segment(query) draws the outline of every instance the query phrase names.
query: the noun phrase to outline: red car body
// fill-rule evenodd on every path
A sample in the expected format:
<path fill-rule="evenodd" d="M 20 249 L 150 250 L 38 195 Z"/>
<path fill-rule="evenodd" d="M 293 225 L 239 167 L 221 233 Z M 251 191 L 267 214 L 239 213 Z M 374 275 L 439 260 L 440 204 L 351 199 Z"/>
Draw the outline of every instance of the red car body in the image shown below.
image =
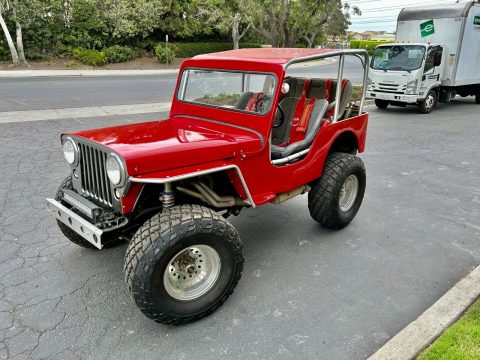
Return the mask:
<path fill-rule="evenodd" d="M 122 212 L 125 216 L 133 211 L 143 183 L 165 183 L 189 175 L 195 175 L 219 171 L 226 171 L 239 196 L 252 207 L 268 203 L 278 195 L 295 189 L 320 177 L 325 160 L 335 140 L 346 133 L 355 138 L 357 152 L 364 152 L 368 119 L 367 113 L 342 121 L 323 124 L 308 153 L 304 158 L 296 162 L 279 166 L 272 164 L 270 153 L 270 139 L 275 111 L 274 105 L 267 114 L 244 113 L 181 101 L 176 96 L 180 81 L 178 80 L 168 119 L 163 120 L 64 134 L 92 141 L 105 147 L 119 155 L 124 162 L 128 175 L 129 187 L 121 198 Z M 311 49 L 244 49 L 235 51 L 197 56 L 182 63 L 179 74 L 186 68 L 251 71 L 274 74 L 278 84 L 282 84 L 285 77 L 286 65 L 295 59 L 325 54 L 333 50 Z M 282 86 L 277 86 L 273 103 L 277 105 Z"/>

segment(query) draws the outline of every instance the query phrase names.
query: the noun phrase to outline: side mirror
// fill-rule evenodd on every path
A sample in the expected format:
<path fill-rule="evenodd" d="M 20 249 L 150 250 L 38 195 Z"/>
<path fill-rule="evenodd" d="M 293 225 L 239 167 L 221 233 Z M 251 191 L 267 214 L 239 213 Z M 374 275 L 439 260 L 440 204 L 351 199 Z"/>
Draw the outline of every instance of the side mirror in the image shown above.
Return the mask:
<path fill-rule="evenodd" d="M 435 53 L 434 66 L 437 67 L 441 65 L 442 61 L 442 51 L 440 50 L 441 51 L 436 51 Z"/>

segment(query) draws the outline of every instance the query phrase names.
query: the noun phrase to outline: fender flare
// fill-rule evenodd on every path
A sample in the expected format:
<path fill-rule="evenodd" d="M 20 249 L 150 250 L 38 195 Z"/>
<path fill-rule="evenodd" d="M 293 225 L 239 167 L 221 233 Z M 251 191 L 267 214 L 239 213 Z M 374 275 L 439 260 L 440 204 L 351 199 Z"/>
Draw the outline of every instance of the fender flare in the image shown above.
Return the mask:
<path fill-rule="evenodd" d="M 146 178 L 132 177 L 134 176 L 129 177 L 129 182 L 135 183 L 150 184 L 162 184 L 174 182 L 204 175 L 232 170 L 236 171 L 241 183 L 247 197 L 247 201 L 244 201 L 253 208 L 256 207 L 255 203 L 240 169 L 237 165 L 231 164 L 203 170 L 194 171 L 179 175 L 167 177 L 144 177 Z"/>

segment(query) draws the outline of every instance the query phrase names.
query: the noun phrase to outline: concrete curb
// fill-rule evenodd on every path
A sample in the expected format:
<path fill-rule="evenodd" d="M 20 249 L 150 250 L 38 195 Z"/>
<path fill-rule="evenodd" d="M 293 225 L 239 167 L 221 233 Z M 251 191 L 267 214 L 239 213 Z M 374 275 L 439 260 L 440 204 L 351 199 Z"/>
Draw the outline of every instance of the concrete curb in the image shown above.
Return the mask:
<path fill-rule="evenodd" d="M 418 354 L 426 348 L 463 314 L 466 309 L 480 296 L 480 265 L 472 271 L 472 272 L 459 282 L 435 303 L 414 321 L 406 327 L 389 341 L 373 355 L 368 360 L 398 360 L 415 359 Z"/>
<path fill-rule="evenodd" d="M 153 75 L 170 75 L 168 74 L 176 75 L 180 69 L 159 69 L 157 70 L 4 70 L 0 71 L 0 78 L 9 78 L 44 77 L 77 76 L 130 76 Z"/>

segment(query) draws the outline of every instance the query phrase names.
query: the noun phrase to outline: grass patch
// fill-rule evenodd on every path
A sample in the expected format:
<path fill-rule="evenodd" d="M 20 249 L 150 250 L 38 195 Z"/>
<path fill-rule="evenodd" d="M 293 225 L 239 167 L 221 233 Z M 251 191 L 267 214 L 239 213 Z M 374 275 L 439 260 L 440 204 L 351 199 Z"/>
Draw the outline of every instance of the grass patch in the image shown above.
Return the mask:
<path fill-rule="evenodd" d="M 216 96 L 214 96 L 207 94 L 205 94 L 202 98 L 196 99 L 193 101 L 198 102 L 205 103 L 210 105 L 227 106 L 234 106 L 240 98 L 242 94 L 228 94 L 224 92 L 223 92 Z"/>
<path fill-rule="evenodd" d="M 363 85 L 354 85 L 352 91 L 352 97 L 351 95 L 352 101 L 358 102 L 361 100 L 363 93 Z"/>
<path fill-rule="evenodd" d="M 467 311 L 456 323 L 449 328 L 428 348 L 417 357 L 417 360 L 476 360 L 480 359 L 480 298 Z"/>

